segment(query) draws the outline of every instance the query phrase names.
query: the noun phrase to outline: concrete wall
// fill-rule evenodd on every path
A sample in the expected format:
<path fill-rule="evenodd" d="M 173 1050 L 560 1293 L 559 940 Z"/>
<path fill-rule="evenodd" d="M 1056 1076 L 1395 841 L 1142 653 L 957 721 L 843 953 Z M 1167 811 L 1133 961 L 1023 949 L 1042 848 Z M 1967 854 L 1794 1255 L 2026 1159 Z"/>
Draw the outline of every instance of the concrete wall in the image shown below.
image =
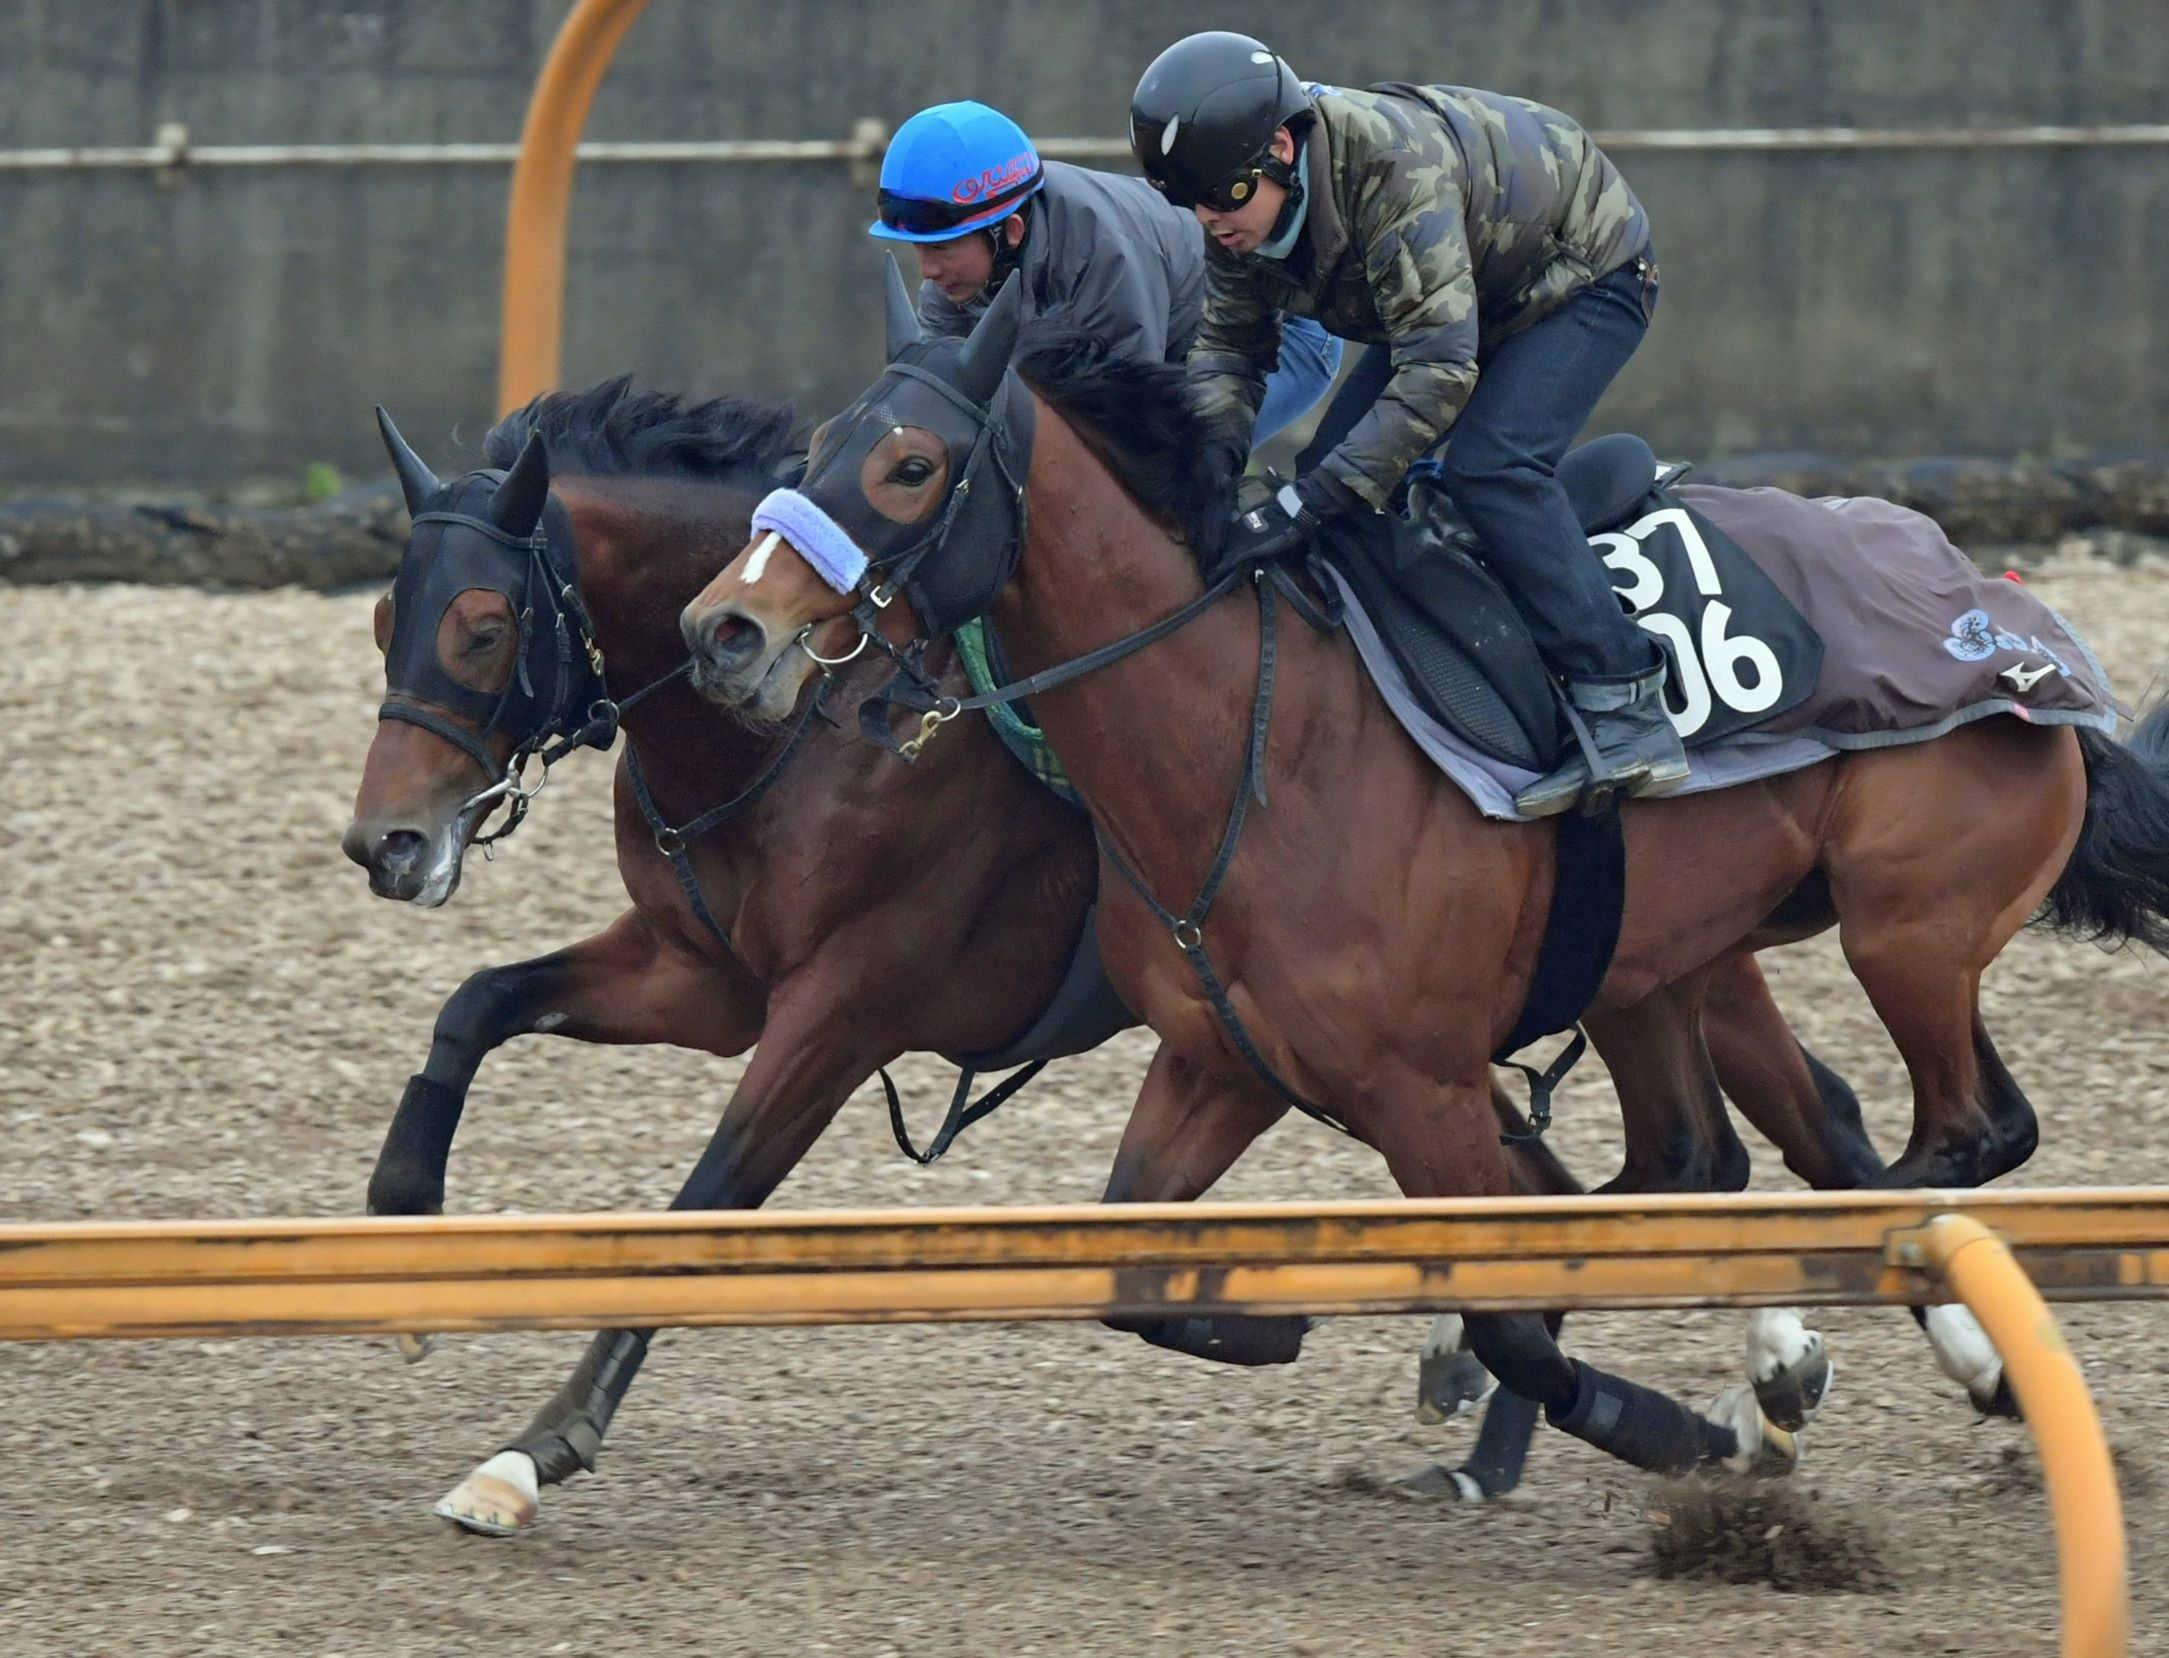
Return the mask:
<path fill-rule="evenodd" d="M 596 103 L 591 138 L 844 137 L 857 116 L 894 120 L 939 97 L 986 96 L 1041 134 L 1117 135 L 1136 72 L 1168 38 L 1211 23 L 1253 29 L 1320 79 L 1451 78 L 1557 102 L 1597 128 L 2161 121 L 2169 48 L 2159 0 L 1548 0 L 1371 0 L 1359 7 L 1276 0 L 1199 8 L 1067 0 L 653 0 Z M 1623 165 L 1654 213 L 1666 283 L 1657 329 L 1598 420 L 1641 427 L 1670 451 L 1970 452 L 2006 456 L 2168 448 L 2169 348 L 2161 273 L 2169 268 L 2169 148 L 1849 155 L 1625 155 Z M 505 170 L 469 168 L 33 174 L 0 172 L 0 485 L 124 478 L 204 480 L 295 472 L 310 459 L 374 468 L 370 403 L 386 400 L 427 454 L 449 463 L 492 413 Z M 565 0 L 14 0 L 0 11 L 0 147 L 148 142 L 160 121 L 186 121 L 198 143 L 512 139 Z M 670 386 L 841 402 L 873 372 L 880 328 L 868 196 L 839 165 L 589 168 L 574 207 L 566 348 L 568 381 L 631 368 Z"/>

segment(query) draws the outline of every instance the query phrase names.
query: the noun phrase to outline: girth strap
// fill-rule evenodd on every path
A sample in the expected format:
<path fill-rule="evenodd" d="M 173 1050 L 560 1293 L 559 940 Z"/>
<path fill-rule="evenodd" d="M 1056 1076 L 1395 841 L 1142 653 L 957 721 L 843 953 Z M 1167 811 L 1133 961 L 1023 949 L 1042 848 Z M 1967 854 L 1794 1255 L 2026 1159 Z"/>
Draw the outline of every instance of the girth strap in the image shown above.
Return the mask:
<path fill-rule="evenodd" d="M 920 1166 L 930 1166 L 945 1154 L 959 1134 L 1002 1106 L 1043 1070 L 1050 1060 L 1034 1060 L 995 1086 L 978 1101 L 966 1105 L 978 1072 L 963 1067 L 946 1116 L 931 1144 L 922 1152 L 913 1145 L 905 1123 L 898 1093 L 885 1068 L 878 1073 L 885 1091 L 893 1135 L 900 1150 Z"/>

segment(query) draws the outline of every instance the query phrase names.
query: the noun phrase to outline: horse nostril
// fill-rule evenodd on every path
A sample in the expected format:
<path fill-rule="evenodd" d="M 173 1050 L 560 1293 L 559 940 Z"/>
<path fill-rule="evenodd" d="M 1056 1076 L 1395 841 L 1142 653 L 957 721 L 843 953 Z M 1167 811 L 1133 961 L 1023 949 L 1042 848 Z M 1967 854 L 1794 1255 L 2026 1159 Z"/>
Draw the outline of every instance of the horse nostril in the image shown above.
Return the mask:
<path fill-rule="evenodd" d="M 763 636 L 761 627 L 746 616 L 726 613 L 716 623 L 710 634 L 710 653 L 717 662 L 728 662 L 752 655 L 759 649 Z"/>
<path fill-rule="evenodd" d="M 412 868 L 418 860 L 426 844 L 424 835 L 409 829 L 400 829 L 388 832 L 377 842 L 375 863 L 378 868 L 389 874 L 403 873 Z"/>

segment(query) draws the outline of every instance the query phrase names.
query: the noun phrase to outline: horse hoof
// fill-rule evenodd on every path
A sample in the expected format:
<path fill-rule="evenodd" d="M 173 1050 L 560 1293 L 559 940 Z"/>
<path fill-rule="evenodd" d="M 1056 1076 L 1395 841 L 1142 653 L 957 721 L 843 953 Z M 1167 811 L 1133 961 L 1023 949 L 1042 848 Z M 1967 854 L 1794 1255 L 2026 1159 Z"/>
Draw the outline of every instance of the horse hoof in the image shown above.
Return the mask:
<path fill-rule="evenodd" d="M 395 1335 L 395 1342 L 400 1356 L 409 1364 L 418 1363 L 430 1356 L 438 1347 L 440 1338 L 436 1333 L 418 1334 L 402 1332 Z"/>
<path fill-rule="evenodd" d="M 1487 1499 L 1480 1482 L 1461 1469 L 1449 1469 L 1435 1462 L 1416 1472 L 1393 1481 L 1389 1490 L 1408 1501 L 1423 1503 L 1452 1502 L 1481 1503 Z"/>
<path fill-rule="evenodd" d="M 1425 1426 L 1438 1425 L 1480 1409 L 1497 1387 L 1497 1381 L 1467 1349 L 1441 1353 L 1425 1352 L 1420 1358 L 1416 1420 Z"/>
<path fill-rule="evenodd" d="M 1976 1410 L 1983 1416 L 2023 1419 L 2001 1359 L 1986 1333 L 1968 1309 L 1956 1303 L 1928 1307 L 1922 1321 L 1942 1371 L 1963 1385 Z"/>
<path fill-rule="evenodd" d="M 1984 1418 L 1997 1418 L 2024 1421 L 2024 1413 L 2010 1385 L 2008 1373 L 1999 1370 L 1994 1387 L 1984 1396 L 1970 1390 L 1968 1395 L 1977 1412 Z"/>
<path fill-rule="evenodd" d="M 1754 1392 L 1764 1416 L 1777 1427 L 1795 1433 L 1804 1428 L 1828 1399 L 1835 1375 L 1835 1366 L 1822 1351 L 1821 1338 L 1817 1335 L 1813 1354 L 1770 1377 L 1754 1379 Z"/>
<path fill-rule="evenodd" d="M 511 1537 L 535 1525 L 539 1514 L 539 1489 L 534 1461 L 522 1452 L 503 1452 L 487 1460 L 434 1506 L 432 1513 L 472 1533 L 494 1537 Z"/>
<path fill-rule="evenodd" d="M 1806 1426 L 1827 1399 L 1836 1373 L 1820 1334 L 1806 1329 L 1790 1310 L 1770 1310 L 1758 1315 L 1750 1327 L 1748 1342 L 1748 1373 L 1764 1417 L 1781 1428 L 1795 1433 Z"/>
<path fill-rule="evenodd" d="M 1736 1448 L 1732 1455 L 1718 1459 L 1719 1465 L 1752 1478 L 1781 1478 L 1793 1473 L 1801 1457 L 1798 1437 L 1767 1418 L 1750 1387 L 1736 1385 L 1719 1394 L 1707 1413 L 1712 1422 L 1731 1430 Z"/>

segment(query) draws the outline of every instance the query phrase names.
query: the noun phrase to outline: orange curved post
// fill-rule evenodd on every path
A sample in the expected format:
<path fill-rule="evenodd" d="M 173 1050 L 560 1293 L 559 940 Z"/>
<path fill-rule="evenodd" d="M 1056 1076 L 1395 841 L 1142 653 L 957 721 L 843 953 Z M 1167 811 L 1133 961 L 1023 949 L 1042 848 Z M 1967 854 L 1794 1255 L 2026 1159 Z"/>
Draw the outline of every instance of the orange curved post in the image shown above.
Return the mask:
<path fill-rule="evenodd" d="M 500 414 L 557 385 L 559 376 L 567 212 L 578 144 L 592 97 L 626 31 L 644 7 L 646 0 L 579 0 L 556 37 L 540 75 L 526 116 L 509 198 L 498 398 Z"/>
<path fill-rule="evenodd" d="M 2066 1658 L 2124 1658 L 2128 1648 L 2129 1622 L 2126 1545 L 2114 1470 L 2102 1427 L 2078 1366 L 2040 1295 L 2003 1242 L 1970 1216 L 1939 1214 L 1919 1233 L 1925 1264 L 1978 1319 L 2000 1355 L 2040 1454 L 2058 1541 L 2064 1620 L 2062 1651 Z"/>

